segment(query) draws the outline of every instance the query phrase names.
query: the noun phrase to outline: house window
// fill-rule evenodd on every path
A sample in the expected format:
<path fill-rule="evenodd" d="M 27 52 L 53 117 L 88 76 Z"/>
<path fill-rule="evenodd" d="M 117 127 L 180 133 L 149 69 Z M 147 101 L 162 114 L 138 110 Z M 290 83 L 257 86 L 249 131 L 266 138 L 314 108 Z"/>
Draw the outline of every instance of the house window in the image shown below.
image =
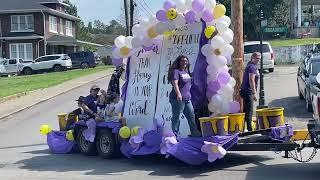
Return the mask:
<path fill-rule="evenodd" d="M 32 43 L 21 43 L 17 44 L 10 44 L 10 58 L 20 58 L 24 60 L 33 60 L 33 50 Z"/>
<path fill-rule="evenodd" d="M 59 32 L 58 31 L 57 22 L 57 18 L 53 16 L 49 16 L 49 31 L 55 33 Z"/>
<path fill-rule="evenodd" d="M 63 20 L 64 19 L 60 19 L 60 34 L 64 34 Z"/>
<path fill-rule="evenodd" d="M 33 32 L 34 30 L 34 19 L 33 15 L 15 15 L 11 16 L 11 31 L 14 32 Z"/>
<path fill-rule="evenodd" d="M 71 21 L 66 21 L 66 35 L 71 36 L 73 36 L 73 32 L 72 23 Z"/>

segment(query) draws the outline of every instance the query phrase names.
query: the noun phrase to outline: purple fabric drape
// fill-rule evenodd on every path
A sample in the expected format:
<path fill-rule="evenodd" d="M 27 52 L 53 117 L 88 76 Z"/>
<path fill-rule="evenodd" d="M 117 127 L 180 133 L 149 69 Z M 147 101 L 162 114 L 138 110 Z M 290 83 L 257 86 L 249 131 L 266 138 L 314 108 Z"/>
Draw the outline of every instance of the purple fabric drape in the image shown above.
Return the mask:
<path fill-rule="evenodd" d="M 192 102 L 194 109 L 201 109 L 205 107 L 207 107 L 208 103 L 206 96 L 207 82 L 207 73 L 206 69 L 208 65 L 206 61 L 206 57 L 201 53 L 201 50 L 202 46 L 208 43 L 208 39 L 205 37 L 204 32 L 201 34 L 199 46 L 199 51 L 198 55 L 193 72 L 193 83 L 191 88 Z M 206 25 L 202 20 L 202 29 L 204 29 Z"/>
<path fill-rule="evenodd" d="M 64 131 L 51 131 L 47 136 L 47 143 L 49 147 L 50 152 L 57 154 L 66 154 L 71 152 L 73 148 L 75 143 L 66 139 L 66 132 Z"/>

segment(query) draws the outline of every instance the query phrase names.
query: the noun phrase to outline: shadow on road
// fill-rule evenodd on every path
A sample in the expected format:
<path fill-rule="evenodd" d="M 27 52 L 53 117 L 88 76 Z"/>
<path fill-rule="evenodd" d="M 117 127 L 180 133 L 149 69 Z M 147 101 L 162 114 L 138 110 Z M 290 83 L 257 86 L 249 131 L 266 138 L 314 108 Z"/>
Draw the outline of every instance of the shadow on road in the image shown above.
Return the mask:
<path fill-rule="evenodd" d="M 266 180 L 277 179 L 286 180 L 284 179 L 291 180 L 308 180 L 319 179 L 320 175 L 319 171 L 320 167 L 320 163 L 294 163 L 293 164 L 289 164 L 267 165 L 261 165 L 256 167 L 248 168 L 248 172 L 246 180 Z"/>
<path fill-rule="evenodd" d="M 173 158 L 166 159 L 157 155 L 146 157 L 138 157 L 131 159 L 124 158 L 111 160 L 102 159 L 98 157 L 90 157 L 79 154 L 69 154 L 65 155 L 49 154 L 44 151 L 33 151 L 25 153 L 37 154 L 37 156 L 16 162 L 15 164 L 19 164 L 19 168 L 32 171 L 52 171 L 57 172 L 84 171 L 85 175 L 122 175 L 132 171 L 148 171 L 150 176 L 179 176 L 183 178 L 192 178 L 204 176 L 208 176 L 206 173 L 246 164 L 258 164 L 264 161 L 270 160 L 271 158 L 263 156 L 249 155 L 246 156 L 233 153 L 227 154 L 226 157 L 211 164 L 208 163 L 200 166 L 193 166 L 187 165 Z M 42 152 L 44 156 L 39 156 Z"/>
<path fill-rule="evenodd" d="M 285 108 L 284 115 L 285 117 L 294 118 L 312 118 L 312 113 L 306 111 L 305 102 L 304 100 L 300 100 L 299 97 L 295 96 L 297 97 L 287 97 L 271 101 L 268 105 L 270 107 L 283 107 Z"/>

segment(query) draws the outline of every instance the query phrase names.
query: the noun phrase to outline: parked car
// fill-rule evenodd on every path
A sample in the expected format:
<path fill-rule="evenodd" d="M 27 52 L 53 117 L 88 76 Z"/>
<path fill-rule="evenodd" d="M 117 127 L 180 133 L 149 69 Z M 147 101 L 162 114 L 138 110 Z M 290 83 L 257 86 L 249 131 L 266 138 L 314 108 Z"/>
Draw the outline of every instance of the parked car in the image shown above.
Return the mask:
<path fill-rule="evenodd" d="M 22 61 L 24 60 L 17 58 L 13 58 L 15 59 L 6 59 L 0 62 L 0 74 L 1 76 L 6 75 L 16 74 L 20 74 L 21 71 L 24 66 L 31 63 L 33 61 Z"/>
<path fill-rule="evenodd" d="M 37 72 L 42 71 L 51 71 L 58 72 L 69 69 L 72 67 L 72 62 L 70 58 L 67 54 L 55 54 L 53 55 L 48 55 L 40 57 L 36 59 L 31 63 L 27 65 L 25 65 L 22 69 L 22 74 L 27 75 Z"/>
<path fill-rule="evenodd" d="M 310 56 L 312 57 L 307 57 L 300 65 L 298 69 L 297 77 L 297 81 L 299 98 L 301 99 L 305 99 L 306 109 L 310 112 L 313 110 L 312 105 L 312 99 L 310 93 L 312 86 L 316 86 L 319 85 L 319 84 L 316 79 L 317 74 L 320 72 L 320 56 Z"/>
<path fill-rule="evenodd" d="M 80 68 L 84 69 L 92 67 L 96 67 L 99 62 L 99 56 L 94 52 L 86 51 L 88 52 L 83 51 L 81 52 L 80 52 L 69 54 L 69 58 L 70 57 L 74 68 Z"/>
<path fill-rule="evenodd" d="M 265 69 L 269 71 L 269 72 L 273 72 L 274 70 L 274 62 L 275 56 L 274 58 L 274 53 L 271 46 L 268 42 L 263 42 L 262 46 L 263 58 L 263 69 Z M 260 52 L 260 41 L 251 41 L 247 42 L 244 42 L 244 63 L 245 67 L 246 65 L 251 59 L 252 54 L 255 52 Z M 258 68 L 260 69 L 260 64 L 259 62 Z"/>

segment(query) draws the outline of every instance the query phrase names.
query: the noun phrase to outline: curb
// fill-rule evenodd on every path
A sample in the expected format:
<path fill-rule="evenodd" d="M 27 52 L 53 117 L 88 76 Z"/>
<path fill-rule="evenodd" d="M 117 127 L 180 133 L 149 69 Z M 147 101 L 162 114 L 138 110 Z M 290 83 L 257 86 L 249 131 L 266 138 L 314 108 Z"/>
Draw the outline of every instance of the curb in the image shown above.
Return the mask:
<path fill-rule="evenodd" d="M 94 79 L 91 80 L 82 84 L 74 86 L 71 88 L 54 95 L 37 102 L 33 103 L 33 104 L 22 108 L 17 110 L 4 115 L 0 115 L 0 122 L 2 122 L 6 121 L 6 118 L 10 117 L 12 115 L 20 112 L 33 106 L 37 105 L 46 101 L 54 98 L 62 94 L 73 90 L 77 88 L 88 84 L 94 81 L 96 81 L 107 77 L 111 75 L 113 73 L 111 72 L 107 72 L 107 74 L 101 77 Z M 22 97 L 21 96 L 17 96 L 22 94 L 26 95 L 32 92 L 26 92 L 24 93 L 20 93 L 17 95 L 12 95 L 16 97 L 11 98 L 13 99 L 18 97 Z M 1 98 L 0 101 L 1 103 Z M 11 100 L 10 98 L 9 100 Z"/>

